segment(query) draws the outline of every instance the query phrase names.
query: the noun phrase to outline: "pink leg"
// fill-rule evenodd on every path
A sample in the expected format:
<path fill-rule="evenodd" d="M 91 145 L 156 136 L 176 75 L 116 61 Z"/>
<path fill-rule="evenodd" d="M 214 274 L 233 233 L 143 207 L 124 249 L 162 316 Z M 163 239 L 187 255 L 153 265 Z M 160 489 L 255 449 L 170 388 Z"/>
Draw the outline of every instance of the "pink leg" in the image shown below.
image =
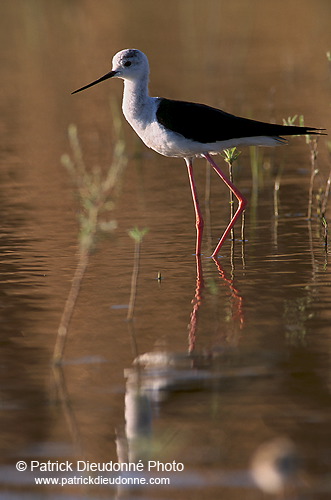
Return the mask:
<path fill-rule="evenodd" d="M 228 187 L 231 190 L 238 200 L 239 204 L 237 209 L 233 217 L 224 232 L 213 253 L 211 257 L 216 257 L 219 251 L 230 232 L 238 218 L 245 208 L 247 204 L 247 201 L 237 188 L 230 181 L 224 174 L 214 161 L 210 155 L 207 153 L 203 155 Z"/>
<path fill-rule="evenodd" d="M 201 246 L 203 231 L 204 223 L 198 200 L 196 187 L 194 178 L 193 169 L 193 163 L 192 158 L 184 158 L 187 166 L 191 190 L 194 207 L 196 219 L 196 229 L 197 233 L 196 242 L 196 255 L 201 255 Z"/>

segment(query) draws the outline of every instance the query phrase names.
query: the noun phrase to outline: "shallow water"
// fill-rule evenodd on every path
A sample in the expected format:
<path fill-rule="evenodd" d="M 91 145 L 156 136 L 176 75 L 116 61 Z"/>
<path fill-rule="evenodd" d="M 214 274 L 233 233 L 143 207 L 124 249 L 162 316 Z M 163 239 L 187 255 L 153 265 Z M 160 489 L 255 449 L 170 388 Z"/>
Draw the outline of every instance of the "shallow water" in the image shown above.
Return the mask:
<path fill-rule="evenodd" d="M 0 175 L 1 183 L 1 360 L 1 445 L 0 488 L 2 498 L 131 498 L 200 498 L 204 492 L 211 498 L 264 498 L 250 477 L 251 461 L 259 445 L 282 435 L 292 440 L 302 460 L 302 473 L 286 493 L 287 498 L 325 499 L 330 497 L 330 283 L 329 246 L 324 248 L 323 230 L 314 210 L 311 222 L 307 218 L 311 152 L 304 138 L 293 138 L 288 147 L 260 150 L 260 174 L 252 179 L 250 152 L 244 150 L 235 168 L 236 184 L 250 201 L 245 216 L 245 244 L 240 239 L 240 223 L 235 228 L 235 242 L 224 245 L 217 265 L 209 256 L 229 218 L 228 192 L 213 174 L 210 203 L 205 203 L 206 165 L 201 159 L 195 167 L 206 225 L 201 262 L 193 255 L 195 239 L 194 217 L 184 161 L 160 157 L 142 146 L 125 123 L 123 128 L 130 160 L 121 180 L 121 191 L 111 216 L 119 226 L 109 238 L 100 238 L 89 263 L 72 320 L 63 366 L 53 371 L 51 361 L 58 326 L 76 265 L 79 206 L 72 183 L 59 158 L 70 150 L 66 131 L 70 123 L 77 124 L 86 163 L 106 168 L 111 160 L 114 137 L 109 99 L 120 102 L 121 82 L 111 82 L 72 97 L 70 91 L 107 72 L 113 52 L 132 45 L 147 52 L 151 63 L 151 93 L 205 102 L 235 113 L 268 121 L 303 113 L 307 124 L 329 128 L 331 83 L 326 51 L 331 47 L 329 2 L 288 1 L 282 8 L 269 2 L 168 2 L 161 21 L 172 30 L 160 30 L 161 12 L 156 2 L 83 1 L 77 2 L 14 1 L 2 4 L 0 52 L 2 63 Z M 136 473 L 132 477 L 169 477 L 171 485 L 134 487 L 68 485 L 72 479 L 99 475 L 88 471 L 44 472 L 29 470 L 31 461 L 116 463 L 140 460 L 183 463 L 185 470 Z M 150 228 L 142 244 L 134 320 L 131 326 L 126 321 L 135 246 L 126 232 L 134 226 Z M 320 139 L 315 192 L 324 189 L 330 166 L 325 137 Z M 35 477 L 67 478 L 66 486 L 35 485 Z M 18 473 L 14 463 L 25 460 L 29 469 Z M 281 180 L 275 207 L 274 185 L 278 174 Z M 100 471 L 101 476 L 117 476 Z"/>

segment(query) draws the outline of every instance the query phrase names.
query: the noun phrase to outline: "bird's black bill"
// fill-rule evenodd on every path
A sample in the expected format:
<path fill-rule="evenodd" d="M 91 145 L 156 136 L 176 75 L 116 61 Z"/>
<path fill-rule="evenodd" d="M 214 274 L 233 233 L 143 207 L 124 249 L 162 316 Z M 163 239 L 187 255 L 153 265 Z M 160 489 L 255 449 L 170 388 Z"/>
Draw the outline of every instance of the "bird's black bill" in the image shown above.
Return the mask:
<path fill-rule="evenodd" d="M 111 78 L 116 75 L 116 71 L 110 71 L 110 72 L 106 74 L 100 78 L 91 83 L 84 86 L 72 92 L 72 94 L 74 94 L 84 90 L 101 82 L 110 78 Z"/>

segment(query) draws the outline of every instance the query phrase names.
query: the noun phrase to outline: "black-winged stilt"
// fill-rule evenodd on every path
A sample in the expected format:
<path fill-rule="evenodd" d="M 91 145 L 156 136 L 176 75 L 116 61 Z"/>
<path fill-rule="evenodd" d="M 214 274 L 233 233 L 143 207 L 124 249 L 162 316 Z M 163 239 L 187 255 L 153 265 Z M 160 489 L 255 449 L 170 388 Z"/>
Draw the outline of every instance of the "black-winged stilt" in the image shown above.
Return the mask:
<path fill-rule="evenodd" d="M 320 134 L 322 130 L 311 127 L 288 126 L 266 123 L 236 116 L 214 108 L 201 104 L 179 101 L 156 97 L 150 97 L 148 93 L 149 65 L 146 55 L 137 49 L 127 49 L 119 52 L 113 57 L 112 70 L 97 80 L 76 90 L 73 94 L 81 91 L 110 78 L 115 77 L 124 79 L 124 88 L 122 108 L 126 119 L 141 139 L 148 147 L 165 156 L 174 157 L 182 157 L 185 161 L 187 166 L 196 217 L 197 238 L 196 243 L 196 254 L 200 256 L 203 228 L 203 220 L 197 196 L 197 192 L 193 172 L 193 158 L 198 157 L 204 157 L 233 193 L 238 200 L 238 207 L 211 256 L 216 257 L 221 247 L 247 203 L 244 197 L 217 165 L 211 156 L 231 147 L 252 145 L 263 146 L 273 146 L 286 143 L 281 135 L 295 135 Z"/>

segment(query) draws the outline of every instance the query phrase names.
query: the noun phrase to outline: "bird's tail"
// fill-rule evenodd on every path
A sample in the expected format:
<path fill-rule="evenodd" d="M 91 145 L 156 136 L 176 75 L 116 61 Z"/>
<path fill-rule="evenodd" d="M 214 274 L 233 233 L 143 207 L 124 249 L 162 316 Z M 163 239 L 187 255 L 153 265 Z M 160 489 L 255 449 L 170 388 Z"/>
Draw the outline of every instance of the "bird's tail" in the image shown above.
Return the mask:
<path fill-rule="evenodd" d="M 307 127 L 303 126 L 299 126 L 283 125 L 280 133 L 283 135 L 288 135 L 292 136 L 299 135 L 327 135 L 324 131 L 327 129 L 321 128 Z"/>

